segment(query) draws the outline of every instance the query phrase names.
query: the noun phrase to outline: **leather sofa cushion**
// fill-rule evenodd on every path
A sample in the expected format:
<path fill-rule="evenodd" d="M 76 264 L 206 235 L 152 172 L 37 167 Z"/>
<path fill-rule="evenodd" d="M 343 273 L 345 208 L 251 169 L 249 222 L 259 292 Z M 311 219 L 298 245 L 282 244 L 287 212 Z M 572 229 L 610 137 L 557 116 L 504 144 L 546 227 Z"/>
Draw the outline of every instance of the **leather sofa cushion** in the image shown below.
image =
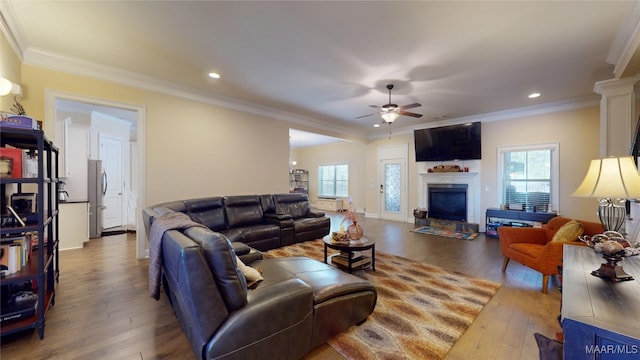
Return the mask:
<path fill-rule="evenodd" d="M 330 218 L 299 218 L 294 221 L 294 225 L 295 233 L 302 233 L 317 230 L 326 229 L 330 228 Z"/>
<path fill-rule="evenodd" d="M 275 210 L 277 214 L 290 214 L 293 219 L 299 218 L 307 216 L 310 209 L 310 205 L 307 194 L 297 193 L 290 194 L 279 194 L 273 195 L 275 203 Z"/>
<path fill-rule="evenodd" d="M 185 230 L 185 234 L 191 238 L 202 247 L 205 258 L 214 276 L 215 281 L 230 311 L 239 309 L 247 304 L 247 284 L 244 276 L 237 266 L 236 256 L 230 243 L 227 238 L 223 235 L 204 228 L 194 227 Z"/>
<path fill-rule="evenodd" d="M 211 197 L 208 198 L 188 200 L 184 201 L 186 209 L 186 213 L 191 217 L 191 219 L 208 227 L 213 230 L 217 231 L 226 228 L 225 219 L 225 214 L 223 204 L 222 197 Z"/>
<path fill-rule="evenodd" d="M 277 225 L 267 224 L 263 224 L 261 225 L 256 225 L 248 227 L 239 227 L 221 231 L 231 242 L 240 242 L 250 244 L 254 242 L 266 239 L 279 238 L 280 236 L 280 229 Z"/>
<path fill-rule="evenodd" d="M 375 287 L 368 281 L 361 279 L 322 262 L 304 257 L 286 257 L 258 261 L 252 266 L 257 267 L 262 267 L 263 271 L 264 282 L 258 286 L 258 288 L 281 282 L 288 279 L 295 278 L 302 280 L 313 289 L 314 300 L 314 304 L 318 304 L 337 297 L 362 291 L 371 291 L 376 292 Z"/>
<path fill-rule="evenodd" d="M 228 196 L 224 197 L 224 206 L 227 219 L 227 227 L 228 229 L 259 224 L 263 224 L 263 213 L 259 198 L 256 196 L 250 195 L 252 196 Z"/>

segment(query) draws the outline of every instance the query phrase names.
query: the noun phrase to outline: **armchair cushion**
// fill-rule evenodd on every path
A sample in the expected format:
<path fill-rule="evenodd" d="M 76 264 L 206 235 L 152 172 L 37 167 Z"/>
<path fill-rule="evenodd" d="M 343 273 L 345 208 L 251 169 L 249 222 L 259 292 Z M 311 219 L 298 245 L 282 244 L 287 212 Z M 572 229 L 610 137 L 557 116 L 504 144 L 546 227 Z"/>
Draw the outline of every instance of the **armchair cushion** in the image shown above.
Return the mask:
<path fill-rule="evenodd" d="M 535 228 L 499 227 L 498 231 L 501 250 L 504 257 L 503 271 L 506 270 L 508 262 L 512 259 L 543 274 L 543 283 L 542 292 L 547 293 L 548 276 L 558 274 L 558 266 L 562 265 L 563 249 L 563 244 L 580 245 L 584 244 L 578 240 L 578 236 L 583 234 L 594 235 L 605 231 L 599 223 L 577 220 L 561 217 L 555 217 L 542 228 Z"/>
<path fill-rule="evenodd" d="M 553 242 L 568 242 L 577 241 L 579 236 L 581 236 L 584 232 L 584 226 L 580 223 L 575 220 L 571 220 L 563 225 L 556 231 L 551 240 Z"/>

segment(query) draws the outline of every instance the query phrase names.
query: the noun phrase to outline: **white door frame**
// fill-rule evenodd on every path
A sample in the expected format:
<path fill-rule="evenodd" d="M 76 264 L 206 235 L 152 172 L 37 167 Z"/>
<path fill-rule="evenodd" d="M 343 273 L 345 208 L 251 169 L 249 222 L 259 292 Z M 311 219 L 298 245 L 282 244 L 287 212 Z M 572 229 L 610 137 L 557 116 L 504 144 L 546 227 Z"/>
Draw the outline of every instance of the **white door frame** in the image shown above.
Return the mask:
<path fill-rule="evenodd" d="M 56 128 L 55 124 L 56 120 L 56 100 L 67 100 L 112 107 L 124 109 L 137 112 L 137 132 L 136 136 L 138 145 L 137 158 L 137 190 L 138 196 L 137 200 L 136 223 L 136 256 L 139 260 L 148 256 L 146 249 L 146 235 L 141 216 L 141 211 L 146 203 L 146 194 L 144 190 L 144 185 L 146 181 L 146 108 L 143 106 L 96 98 L 63 92 L 55 90 L 45 89 L 45 114 L 44 129 L 46 134 L 54 134 L 53 139 L 55 141 Z"/>
<path fill-rule="evenodd" d="M 377 151 L 378 157 L 377 161 L 378 167 L 378 218 L 383 219 L 407 222 L 408 202 L 408 151 L 409 145 L 406 143 L 402 144 L 384 146 L 380 146 Z M 392 218 L 387 217 L 383 217 L 383 210 L 384 206 L 383 202 L 384 196 L 380 192 L 380 180 L 382 177 L 384 170 L 381 162 L 388 160 L 400 162 L 402 171 L 401 178 L 402 178 L 401 191 L 401 202 L 400 213 L 396 216 Z"/>

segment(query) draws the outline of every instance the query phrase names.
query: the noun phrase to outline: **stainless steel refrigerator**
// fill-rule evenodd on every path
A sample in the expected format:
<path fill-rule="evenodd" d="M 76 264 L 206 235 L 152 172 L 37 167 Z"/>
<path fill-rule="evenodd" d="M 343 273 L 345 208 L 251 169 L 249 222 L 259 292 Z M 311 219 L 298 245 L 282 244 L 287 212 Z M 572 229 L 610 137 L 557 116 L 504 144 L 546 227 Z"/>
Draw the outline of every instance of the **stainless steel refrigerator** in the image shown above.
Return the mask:
<path fill-rule="evenodd" d="M 107 184 L 106 179 L 106 174 L 103 170 L 101 160 L 88 160 L 88 190 L 89 212 L 89 237 L 94 238 L 101 237 L 103 230 L 103 218 L 102 213 L 105 207 L 103 202 Z"/>

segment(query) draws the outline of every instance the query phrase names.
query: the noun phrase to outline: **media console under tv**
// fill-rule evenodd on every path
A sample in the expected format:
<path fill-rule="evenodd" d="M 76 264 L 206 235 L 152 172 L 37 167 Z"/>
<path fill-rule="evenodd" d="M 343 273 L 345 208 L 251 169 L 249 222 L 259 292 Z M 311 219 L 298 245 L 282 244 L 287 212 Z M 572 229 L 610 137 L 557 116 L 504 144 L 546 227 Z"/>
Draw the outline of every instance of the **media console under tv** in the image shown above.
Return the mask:
<path fill-rule="evenodd" d="M 497 229 L 501 226 L 511 226 L 532 227 L 537 223 L 546 224 L 548 221 L 557 216 L 557 213 L 536 212 L 513 210 L 491 209 L 486 209 L 486 228 L 485 233 L 487 237 L 498 238 L 498 234 Z"/>

